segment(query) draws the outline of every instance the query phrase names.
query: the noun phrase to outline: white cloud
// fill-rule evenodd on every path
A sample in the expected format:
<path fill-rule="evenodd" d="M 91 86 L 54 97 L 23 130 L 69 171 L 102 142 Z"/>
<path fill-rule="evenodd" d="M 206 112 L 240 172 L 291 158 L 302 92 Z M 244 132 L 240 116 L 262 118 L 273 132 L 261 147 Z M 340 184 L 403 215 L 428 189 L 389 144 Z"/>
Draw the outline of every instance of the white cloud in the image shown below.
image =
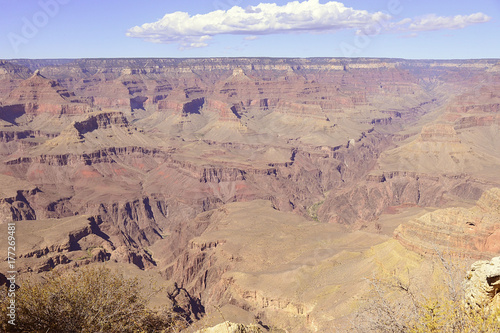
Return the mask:
<path fill-rule="evenodd" d="M 246 40 L 255 40 L 259 38 L 258 36 L 247 36 L 243 38 Z"/>
<path fill-rule="evenodd" d="M 128 29 L 127 36 L 141 38 L 147 41 L 158 43 L 178 43 L 182 48 L 207 46 L 207 41 L 214 36 L 223 34 L 260 35 L 287 33 L 332 32 L 344 29 L 359 29 L 365 26 L 373 25 L 377 21 L 391 19 L 390 15 L 379 12 L 371 13 L 365 10 L 358 10 L 346 7 L 340 2 L 331 1 L 321 5 L 318 0 L 308 0 L 302 2 L 294 1 L 282 6 L 272 3 L 262 3 L 256 6 L 249 6 L 245 9 L 235 6 L 226 11 L 218 10 L 205 14 L 191 16 L 184 12 L 177 12 L 166 14 L 161 20 Z"/>
<path fill-rule="evenodd" d="M 191 16 L 185 12 L 176 12 L 167 14 L 158 21 L 137 26 L 129 29 L 126 35 L 130 37 L 141 38 L 147 41 L 157 43 L 178 43 L 181 49 L 201 47 L 207 46 L 212 37 L 220 34 L 247 35 L 244 39 L 251 40 L 256 39 L 258 35 L 263 35 L 289 33 L 329 33 L 346 29 L 355 29 L 357 34 L 375 34 L 391 32 L 415 32 L 448 29 L 460 29 L 470 25 L 490 21 L 490 17 L 482 13 L 444 17 L 432 14 L 416 19 L 407 18 L 395 23 L 389 14 L 378 12 L 371 13 L 365 10 L 359 10 L 347 7 L 340 2 L 330 1 L 321 5 L 318 0 L 307 0 L 302 2 L 294 1 L 282 6 L 272 3 L 261 3 L 256 6 L 249 6 L 244 9 L 238 6 L 234 6 L 228 10 L 219 10 Z"/>
<path fill-rule="evenodd" d="M 461 29 L 474 24 L 489 22 L 492 18 L 480 12 L 468 15 L 460 15 L 449 17 L 438 16 L 434 14 L 430 14 L 417 19 L 405 19 L 395 24 L 395 27 L 397 24 L 399 30 L 415 32 L 426 31 Z"/>

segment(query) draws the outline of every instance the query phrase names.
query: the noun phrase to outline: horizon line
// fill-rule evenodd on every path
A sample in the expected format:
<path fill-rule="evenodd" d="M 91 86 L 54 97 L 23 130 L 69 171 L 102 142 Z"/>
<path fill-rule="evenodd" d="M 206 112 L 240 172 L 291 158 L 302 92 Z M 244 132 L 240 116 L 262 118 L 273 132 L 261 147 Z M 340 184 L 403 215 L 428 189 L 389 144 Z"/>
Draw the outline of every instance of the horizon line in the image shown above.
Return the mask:
<path fill-rule="evenodd" d="M 53 58 L 0 58 L 1 61 L 33 60 L 104 60 L 121 59 L 125 60 L 136 59 L 157 59 L 188 60 L 221 59 L 298 59 L 296 60 L 305 59 L 343 59 L 347 60 L 374 59 L 394 60 L 417 61 L 464 61 L 487 60 L 500 60 L 500 57 L 496 58 L 487 57 L 483 58 L 417 58 L 385 57 L 370 56 L 368 57 L 347 57 L 325 56 L 297 57 L 259 56 L 209 56 L 205 57 L 85 57 L 75 58 L 71 57 Z"/>

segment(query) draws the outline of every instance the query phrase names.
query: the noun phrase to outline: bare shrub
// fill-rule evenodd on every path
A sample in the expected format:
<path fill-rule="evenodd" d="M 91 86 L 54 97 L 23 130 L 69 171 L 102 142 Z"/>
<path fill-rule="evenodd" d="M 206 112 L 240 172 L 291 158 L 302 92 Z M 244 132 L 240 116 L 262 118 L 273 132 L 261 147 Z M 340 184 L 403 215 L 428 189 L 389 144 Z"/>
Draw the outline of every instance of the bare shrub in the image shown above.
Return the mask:
<path fill-rule="evenodd" d="M 353 332 L 364 332 L 425 333 L 429 332 L 450 333 L 487 333 L 500 332 L 500 311 L 493 307 L 471 308 L 465 298 L 464 279 L 467 271 L 464 265 L 457 264 L 456 260 L 446 257 L 436 249 L 435 265 L 432 275 L 426 283 L 428 288 L 424 289 L 412 284 L 410 277 L 406 283 L 396 277 L 385 279 L 377 278 L 367 279 L 371 286 L 371 295 L 366 299 L 364 307 L 352 317 L 350 326 L 346 331 Z"/>
<path fill-rule="evenodd" d="M 6 320 L 2 321 L 3 331 L 10 332 L 111 332 L 175 332 L 185 327 L 183 320 L 173 313 L 158 313 L 147 308 L 148 298 L 152 295 L 145 295 L 138 279 L 125 278 L 120 274 L 112 273 L 108 268 L 84 268 L 79 270 L 65 273 L 51 273 L 45 277 L 43 282 L 35 282 L 31 280 L 24 282 L 16 293 L 16 326 L 9 325 Z M 6 305 L 4 300 L 1 309 L 5 319 Z"/>

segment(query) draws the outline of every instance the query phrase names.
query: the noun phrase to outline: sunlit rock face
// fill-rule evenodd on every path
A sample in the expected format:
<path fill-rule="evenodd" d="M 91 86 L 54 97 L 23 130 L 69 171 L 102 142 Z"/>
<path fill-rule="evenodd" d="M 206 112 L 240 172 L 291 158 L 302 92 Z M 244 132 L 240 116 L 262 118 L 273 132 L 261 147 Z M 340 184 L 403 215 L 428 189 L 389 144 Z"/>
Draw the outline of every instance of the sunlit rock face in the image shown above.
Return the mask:
<path fill-rule="evenodd" d="M 500 186 L 499 77 L 497 60 L 431 61 L 379 59 L 327 59 L 214 58 L 208 59 L 105 59 L 0 61 L 0 221 L 17 221 L 26 235 L 21 272 L 42 272 L 105 262 L 155 273 L 161 281 L 177 282 L 179 288 L 208 307 L 229 305 L 300 331 L 328 330 L 330 320 L 346 314 L 366 290 L 363 283 L 352 285 L 377 267 L 377 260 L 398 267 L 409 261 L 416 266 L 422 257 L 414 253 L 429 254 L 437 248 L 460 256 L 487 257 L 498 253 L 498 190 Z"/>

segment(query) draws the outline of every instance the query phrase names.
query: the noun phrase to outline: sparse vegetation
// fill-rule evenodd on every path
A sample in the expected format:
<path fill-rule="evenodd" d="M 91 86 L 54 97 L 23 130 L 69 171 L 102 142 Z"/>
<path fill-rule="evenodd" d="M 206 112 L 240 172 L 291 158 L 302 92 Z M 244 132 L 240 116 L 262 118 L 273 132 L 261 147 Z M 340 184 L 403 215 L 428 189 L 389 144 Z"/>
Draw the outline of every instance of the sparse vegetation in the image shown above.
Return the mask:
<path fill-rule="evenodd" d="M 92 251 L 97 248 L 103 248 L 101 247 L 95 247 L 94 246 L 87 248 L 86 253 L 86 254 L 79 257 L 75 260 L 83 260 L 92 258 Z"/>
<path fill-rule="evenodd" d="M 148 300 L 151 295 L 146 295 L 138 279 L 124 278 L 121 274 L 116 274 L 105 268 L 86 268 L 61 274 L 53 272 L 46 276 L 42 282 L 28 280 L 22 283 L 16 294 L 16 326 L 8 325 L 6 319 L 2 321 L 2 332 L 41 332 L 45 333 L 74 332 L 176 332 L 186 326 L 183 318 L 173 312 L 167 311 L 152 311 L 147 306 Z M 6 298 L 2 296 L 1 307 L 2 317 L 6 318 Z"/>
<path fill-rule="evenodd" d="M 321 206 L 324 202 L 324 200 L 321 201 L 316 203 L 311 206 L 307 209 L 308 214 L 314 221 L 319 222 L 318 213 L 318 211 Z"/>
<path fill-rule="evenodd" d="M 153 257 L 153 253 L 150 249 L 146 248 L 144 248 L 144 252 L 150 256 L 151 257 Z"/>

